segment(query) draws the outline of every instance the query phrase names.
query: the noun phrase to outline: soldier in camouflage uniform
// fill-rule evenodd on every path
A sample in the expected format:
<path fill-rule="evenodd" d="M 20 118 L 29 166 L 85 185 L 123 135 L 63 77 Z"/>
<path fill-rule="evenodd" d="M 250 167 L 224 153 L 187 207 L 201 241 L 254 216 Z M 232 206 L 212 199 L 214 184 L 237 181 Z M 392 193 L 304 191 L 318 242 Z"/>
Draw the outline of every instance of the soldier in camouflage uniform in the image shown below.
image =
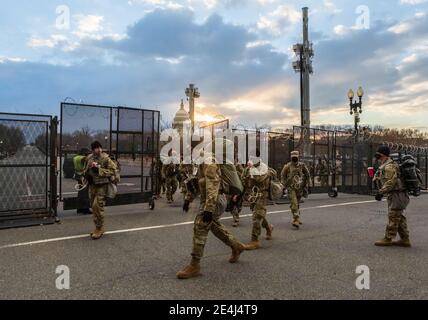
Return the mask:
<path fill-rule="evenodd" d="M 172 203 L 174 200 L 173 196 L 176 192 L 178 187 L 178 182 L 177 178 L 178 170 L 177 164 L 171 163 L 169 164 L 163 164 L 162 169 L 162 173 L 165 178 L 166 193 L 167 201 L 168 203 Z"/>
<path fill-rule="evenodd" d="M 328 185 L 328 174 L 329 174 L 328 170 L 328 166 L 326 160 L 320 157 L 319 157 L 317 161 L 317 163 L 315 167 L 315 173 L 318 177 L 321 185 L 321 187 L 327 187 Z"/>
<path fill-rule="evenodd" d="M 285 187 L 288 191 L 288 195 L 290 202 L 290 208 L 293 215 L 293 219 L 292 226 L 297 229 L 303 224 L 300 220 L 300 210 L 299 210 L 301 198 L 304 196 L 307 197 L 311 179 L 310 177 L 310 173 L 307 167 L 304 163 L 299 161 L 299 152 L 294 150 L 291 154 L 292 161 L 285 165 L 281 173 L 281 181 Z"/>
<path fill-rule="evenodd" d="M 205 164 L 201 165 L 202 169 L 200 173 L 199 187 L 201 196 L 200 213 L 196 216 L 194 224 L 192 258 L 190 264 L 181 271 L 176 274 L 179 279 L 187 279 L 200 275 L 200 261 L 203 256 L 204 250 L 208 235 L 210 231 L 220 240 L 232 249 L 232 254 L 229 260 L 230 263 L 236 263 L 241 253 L 245 250 L 245 246 L 234 238 L 221 223 L 220 218 L 226 207 L 226 198 L 221 189 L 221 184 L 222 180 L 219 165 L 211 161 L 205 161 Z"/>
<path fill-rule="evenodd" d="M 384 239 L 380 240 L 375 243 L 376 246 L 394 246 L 410 247 L 409 233 L 407 225 L 407 220 L 403 213 L 409 203 L 409 197 L 404 187 L 400 177 L 400 170 L 399 165 L 390 158 L 390 149 L 386 146 L 382 146 L 377 149 L 376 158 L 381 164 L 376 174 L 375 180 L 380 182 L 380 188 L 376 196 L 377 201 L 381 201 L 384 196 L 387 196 L 388 210 L 388 223 L 385 234 Z M 401 239 L 398 241 L 393 241 L 397 235 L 397 232 Z"/>
<path fill-rule="evenodd" d="M 113 177 L 117 168 L 116 164 L 111 160 L 107 154 L 103 152 L 101 144 L 97 141 L 96 141 L 91 144 L 92 154 L 87 157 L 87 162 L 84 171 L 85 176 L 88 180 L 90 200 L 95 226 L 95 231 L 91 233 L 91 238 L 95 240 L 100 239 L 104 233 L 104 210 L 108 189 L 108 185 L 111 181 L 111 177 Z"/>
<path fill-rule="evenodd" d="M 270 171 L 267 165 L 260 161 L 254 165 L 251 161 L 243 173 L 244 185 L 250 188 L 249 194 L 250 208 L 253 213 L 252 219 L 253 223 L 251 241 L 250 243 L 246 245 L 246 250 L 254 250 L 260 248 L 259 238 L 261 234 L 261 228 L 266 229 L 266 240 L 272 240 L 273 225 L 269 224 L 266 218 L 267 211 L 266 207 L 268 198 L 272 171 Z"/>

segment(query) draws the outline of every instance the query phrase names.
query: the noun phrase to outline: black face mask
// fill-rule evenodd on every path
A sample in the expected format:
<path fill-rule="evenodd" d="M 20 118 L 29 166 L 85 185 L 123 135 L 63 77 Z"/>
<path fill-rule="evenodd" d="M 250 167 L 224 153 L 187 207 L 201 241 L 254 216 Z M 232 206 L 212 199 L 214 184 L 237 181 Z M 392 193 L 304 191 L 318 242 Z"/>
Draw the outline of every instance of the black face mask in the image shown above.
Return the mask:
<path fill-rule="evenodd" d="M 292 162 L 297 163 L 298 162 L 298 158 L 294 157 L 292 158 Z"/>

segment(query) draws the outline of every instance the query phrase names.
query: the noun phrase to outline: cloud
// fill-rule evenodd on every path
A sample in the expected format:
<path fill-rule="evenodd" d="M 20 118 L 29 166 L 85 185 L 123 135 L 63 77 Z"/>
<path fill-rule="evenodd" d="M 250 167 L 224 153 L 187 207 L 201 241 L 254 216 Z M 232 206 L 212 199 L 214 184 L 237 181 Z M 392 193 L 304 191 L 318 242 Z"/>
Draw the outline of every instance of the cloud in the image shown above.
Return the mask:
<path fill-rule="evenodd" d="M 280 36 L 288 27 L 301 21 L 302 17 L 300 12 L 294 8 L 288 5 L 280 5 L 273 11 L 267 15 L 261 15 L 257 24 L 257 28 L 262 31 L 274 36 Z"/>
<path fill-rule="evenodd" d="M 177 2 L 165 0 L 129 0 L 127 4 L 131 6 L 138 5 L 147 5 L 152 6 L 155 8 L 160 8 L 174 10 L 179 10 L 184 8 L 185 6 L 182 5 Z M 216 0 L 212 0 L 210 1 L 214 1 Z"/>
<path fill-rule="evenodd" d="M 14 111 L 12 106 L 24 110 L 48 106 L 47 112 L 58 113 L 59 101 L 68 96 L 90 103 L 99 104 L 153 107 L 159 106 L 164 118 L 169 120 L 177 110 L 185 88 L 190 83 L 196 83 L 202 95 L 198 102 L 209 114 L 221 114 L 232 118 L 233 122 L 251 125 L 269 123 L 276 126 L 299 123 L 299 76 L 293 73 L 287 54 L 279 51 L 270 37 L 251 32 L 246 27 L 228 23 L 219 14 L 212 14 L 202 22 L 196 22 L 195 12 L 187 9 L 175 10 L 157 9 L 147 13 L 139 20 L 130 26 L 120 38 L 108 38 L 106 28 L 92 28 L 94 36 L 79 40 L 79 47 L 67 55 L 70 65 L 29 62 L 0 58 L 0 85 L 3 89 L 0 95 L 0 109 Z M 311 35 L 319 35 L 315 48 L 314 74 L 311 78 L 313 124 L 330 123 L 350 123 L 346 94 L 349 88 L 361 85 L 365 88 L 363 123 L 403 126 L 422 126 L 426 114 L 428 61 L 428 16 L 420 15 L 410 19 L 375 21 L 369 31 L 350 28 L 329 36 L 319 31 L 311 31 Z M 393 32 L 401 24 L 407 25 L 408 32 Z M 60 50 L 62 44 L 56 44 L 51 51 Z"/>
<path fill-rule="evenodd" d="M 428 100 L 427 79 L 428 69 L 426 65 L 428 61 L 428 20 L 425 16 L 421 16 L 417 19 L 411 19 L 386 23 L 377 21 L 370 30 L 359 30 L 348 28 L 335 39 L 322 39 L 315 48 L 315 74 L 313 78 L 312 95 L 314 120 L 318 122 L 326 122 L 332 119 L 339 123 L 350 122 L 346 115 L 346 93 L 349 88 L 363 85 L 367 93 L 364 99 L 365 106 L 363 116 L 363 122 L 371 124 L 382 124 L 400 127 L 422 124 L 421 115 L 427 114 L 426 105 Z M 400 32 L 402 27 L 396 26 L 404 26 L 410 32 Z M 364 50 L 354 50 L 363 44 Z M 414 110 L 420 110 L 416 118 Z"/>
<path fill-rule="evenodd" d="M 161 10 L 155 10 L 128 28 L 126 39 L 119 41 L 112 41 L 107 39 L 94 43 L 94 45 L 114 50 L 118 52 L 140 56 L 149 57 L 174 58 L 186 57 L 190 59 L 208 59 L 212 62 L 220 61 L 226 64 L 243 59 L 247 50 L 246 46 L 249 42 L 257 40 L 256 36 L 251 34 L 243 27 L 226 24 L 219 15 L 213 14 L 202 24 L 195 23 L 193 12 L 186 10 L 177 11 Z"/>
<path fill-rule="evenodd" d="M 332 14 L 336 15 L 337 14 L 341 13 L 343 10 L 338 8 L 334 2 L 329 0 L 324 0 L 323 4 L 325 9 Z"/>
<path fill-rule="evenodd" d="M 424 3 L 426 3 L 428 0 L 400 0 L 401 5 L 402 4 L 409 5 L 418 5 Z"/>
<path fill-rule="evenodd" d="M 0 74 L 12 74 L 6 87 L 16 88 L 7 97 L 2 94 L 1 107 L 8 107 L 11 100 L 17 108 L 31 107 L 35 101 L 43 101 L 43 105 L 49 105 L 54 111 L 61 100 L 68 96 L 90 103 L 101 104 L 125 104 L 129 106 L 137 106 L 141 104 L 147 107 L 160 106 L 165 118 L 170 118 L 176 111 L 180 100 L 184 95 L 184 88 L 193 81 L 198 85 L 202 94 L 200 103 L 209 106 L 216 106 L 217 114 L 231 111 L 232 102 L 256 88 L 273 86 L 281 80 L 288 57 L 283 53 L 278 52 L 269 42 L 263 41 L 243 27 L 226 23 L 219 15 L 213 14 L 202 23 L 196 23 L 192 12 L 188 10 L 158 10 L 145 14 L 142 19 L 129 27 L 124 38 L 116 41 L 109 39 L 85 39 L 79 48 L 68 54 L 79 62 L 69 66 L 40 63 L 23 63 L 15 66 L 9 63 L 0 65 Z M 243 119 L 253 122 L 254 117 L 249 106 Z M 105 56 L 118 63 L 113 64 Z M 7 79 L 0 79 L 0 85 Z"/>

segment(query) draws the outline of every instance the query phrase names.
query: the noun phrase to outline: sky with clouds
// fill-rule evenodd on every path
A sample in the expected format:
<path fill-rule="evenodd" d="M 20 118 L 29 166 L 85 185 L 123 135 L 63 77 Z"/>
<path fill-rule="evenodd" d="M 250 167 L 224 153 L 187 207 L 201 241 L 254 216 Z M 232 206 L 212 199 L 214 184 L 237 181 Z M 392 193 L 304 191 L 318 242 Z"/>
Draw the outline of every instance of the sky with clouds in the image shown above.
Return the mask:
<path fill-rule="evenodd" d="M 200 114 L 221 115 L 231 118 L 234 124 L 267 125 L 278 128 L 299 123 L 299 78 L 291 66 L 294 59 L 292 45 L 302 40 L 301 7 L 308 6 L 310 10 L 310 36 L 314 44 L 314 74 L 311 78 L 312 124 L 352 124 L 346 94 L 350 87 L 357 89 L 360 84 L 366 91 L 362 120 L 363 124 L 378 124 L 390 127 L 410 127 L 428 130 L 428 0 L 316 0 L 311 1 L 259 0 L 54 0 L 23 1 L 2 0 L 0 18 L 0 111 L 11 112 L 58 114 L 60 102 L 67 97 L 90 104 L 142 107 L 160 110 L 165 120 L 170 121 L 185 96 L 184 90 L 189 83 L 195 83 L 201 93 L 197 106 Z"/>

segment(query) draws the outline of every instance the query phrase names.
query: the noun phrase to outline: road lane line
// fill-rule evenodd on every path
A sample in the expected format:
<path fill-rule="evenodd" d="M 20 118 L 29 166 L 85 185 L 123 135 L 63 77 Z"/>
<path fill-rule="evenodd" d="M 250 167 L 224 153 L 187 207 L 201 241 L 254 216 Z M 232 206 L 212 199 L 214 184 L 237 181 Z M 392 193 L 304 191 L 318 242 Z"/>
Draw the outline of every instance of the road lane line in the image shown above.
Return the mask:
<path fill-rule="evenodd" d="M 64 237 L 47 239 L 43 240 L 34 241 L 18 243 L 0 246 L 0 250 L 3 249 L 12 248 L 42 244 L 56 242 L 79 239 L 88 237 L 88 234 L 84 234 L 80 235 L 70 236 Z M 107 235 L 112 234 L 116 234 L 136 232 L 150 230 L 175 227 L 182 226 L 191 225 L 195 222 L 193 221 L 192 221 L 163 225 L 152 226 L 136 228 L 117 230 L 113 231 L 109 231 L 105 233 Z M 371 203 L 378 202 L 375 200 L 370 200 L 366 201 L 350 202 L 328 205 L 323 205 L 305 208 L 301 208 L 301 211 L 305 211 L 310 210 L 326 208 L 346 206 Z M 283 210 L 267 212 L 268 215 L 281 213 L 285 213 L 290 212 L 290 208 L 286 210 Z M 233 219 L 233 216 L 220 218 L 220 220 L 229 220 Z M 241 219 L 242 218 L 252 217 L 252 214 L 240 215 Z"/>

